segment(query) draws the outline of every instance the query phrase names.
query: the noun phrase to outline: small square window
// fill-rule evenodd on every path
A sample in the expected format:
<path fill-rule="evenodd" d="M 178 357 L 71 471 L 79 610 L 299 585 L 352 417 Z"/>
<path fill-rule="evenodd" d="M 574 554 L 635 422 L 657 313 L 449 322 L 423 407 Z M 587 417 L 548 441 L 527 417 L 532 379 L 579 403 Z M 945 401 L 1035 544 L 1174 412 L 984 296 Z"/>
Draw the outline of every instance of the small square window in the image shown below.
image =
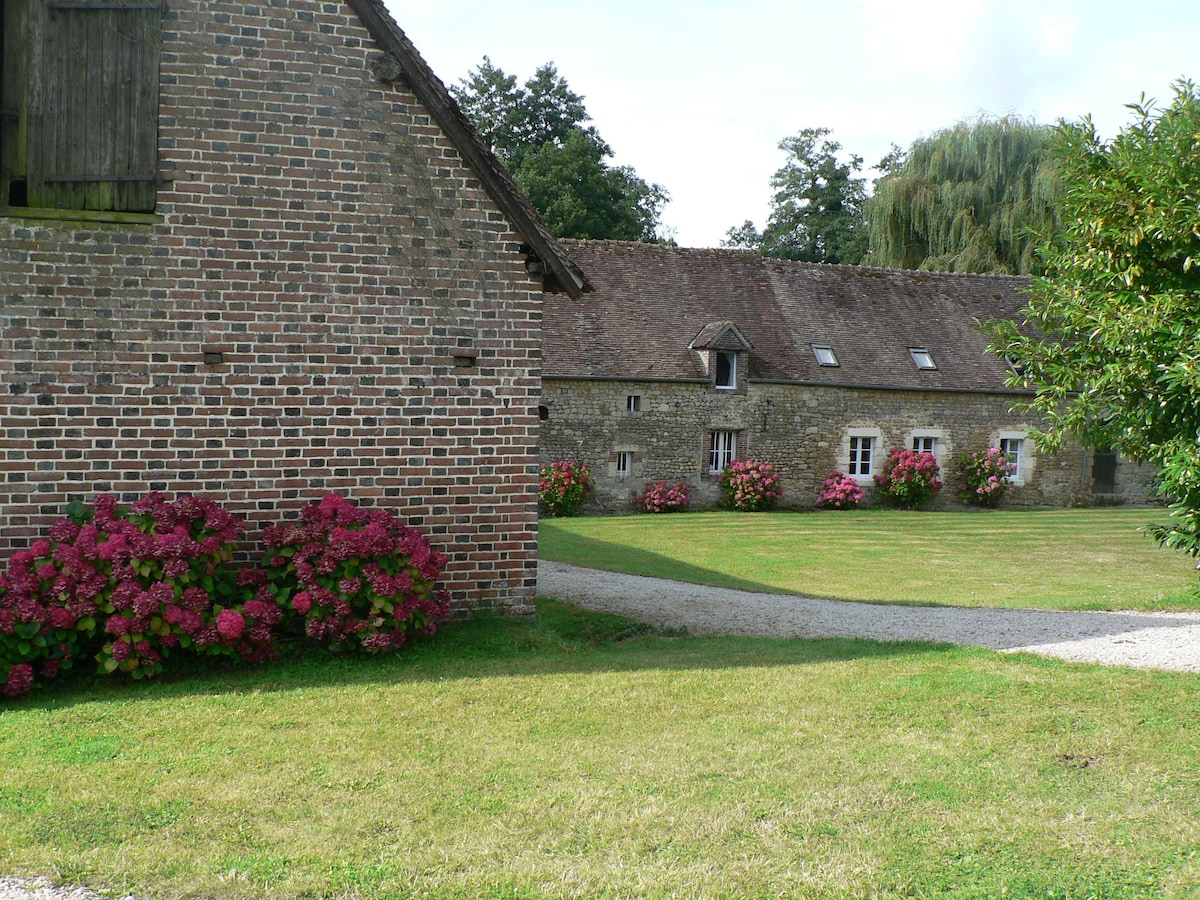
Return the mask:
<path fill-rule="evenodd" d="M 834 352 L 831 346 L 813 344 L 812 349 L 819 365 L 826 367 L 839 367 L 840 365 Z"/>
<path fill-rule="evenodd" d="M 921 348 L 909 348 L 910 355 L 914 363 L 919 369 L 928 371 L 937 370 L 937 366 L 931 354 L 927 349 Z"/>
<path fill-rule="evenodd" d="M 936 455 L 937 439 L 935 436 L 914 436 L 912 440 L 912 451 L 919 453 L 928 453 L 932 455 Z"/>
<path fill-rule="evenodd" d="M 627 395 L 627 411 L 632 412 L 641 412 L 641 401 L 642 399 L 640 395 Z"/>
<path fill-rule="evenodd" d="M 625 476 L 630 475 L 632 458 L 632 452 L 628 451 L 618 451 L 616 454 L 615 471 L 617 476 Z"/>

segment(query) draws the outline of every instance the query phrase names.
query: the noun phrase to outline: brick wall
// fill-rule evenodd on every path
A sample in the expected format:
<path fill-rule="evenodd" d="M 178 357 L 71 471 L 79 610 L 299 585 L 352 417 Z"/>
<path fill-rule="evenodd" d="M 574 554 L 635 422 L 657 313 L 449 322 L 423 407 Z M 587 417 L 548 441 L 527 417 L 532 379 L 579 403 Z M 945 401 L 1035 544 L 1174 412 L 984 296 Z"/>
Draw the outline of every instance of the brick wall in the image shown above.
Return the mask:
<path fill-rule="evenodd" d="M 526 274 L 517 236 L 411 92 L 373 80 L 367 63 L 378 51 L 346 5 L 299 0 L 261 5 L 174 0 L 164 23 L 158 153 L 175 180 L 158 191 L 157 221 L 144 224 L 0 218 L 0 556 L 29 542 L 73 500 L 109 491 L 129 500 L 150 489 L 213 496 L 260 528 L 335 490 L 365 505 L 389 504 L 451 557 L 446 580 L 457 608 L 499 606 L 528 613 L 535 586 L 537 435 L 542 287 Z"/>
<path fill-rule="evenodd" d="M 999 438 L 1027 434 L 1038 419 L 1009 411 L 1017 396 L 985 393 L 892 391 L 752 383 L 742 392 L 717 391 L 705 383 L 546 378 L 544 382 L 541 461 L 572 458 L 590 463 L 598 489 L 583 511 L 630 512 L 630 497 L 652 479 L 685 480 L 691 485 L 694 509 L 714 505 L 718 498 L 717 479 L 707 474 L 707 438 L 714 429 L 737 431 L 739 454 L 773 463 L 782 472 L 783 507 L 811 508 L 825 478 L 835 468 L 846 470 L 851 431 L 876 433 L 880 462 L 891 446 L 910 447 L 914 434 L 937 436 L 937 455 L 947 486 L 936 502 L 941 508 L 957 506 L 956 490 L 962 484 L 957 459 L 963 453 L 997 445 Z M 1032 440 L 1024 441 L 1024 481 L 1005 501 L 1010 505 L 1062 505 L 1113 500 L 1144 502 L 1147 496 L 1146 472 L 1124 463 L 1117 468 L 1117 493 L 1109 497 L 1091 496 L 1091 453 L 1069 445 L 1057 457 L 1036 453 Z M 629 453 L 629 475 L 616 474 L 617 453 Z M 630 411 L 629 396 L 639 397 L 639 411 Z"/>

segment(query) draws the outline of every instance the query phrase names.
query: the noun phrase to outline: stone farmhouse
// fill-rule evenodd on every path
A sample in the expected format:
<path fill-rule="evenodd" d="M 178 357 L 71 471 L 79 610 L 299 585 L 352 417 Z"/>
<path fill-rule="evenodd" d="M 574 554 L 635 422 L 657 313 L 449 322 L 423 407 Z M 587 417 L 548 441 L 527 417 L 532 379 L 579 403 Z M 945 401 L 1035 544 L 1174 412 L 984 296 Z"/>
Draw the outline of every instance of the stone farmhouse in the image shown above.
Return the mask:
<path fill-rule="evenodd" d="M 1011 408 L 1029 392 L 1006 387 L 1011 368 L 988 352 L 975 320 L 1015 316 L 1023 303 L 1024 279 L 798 263 L 732 250 L 688 250 L 656 245 L 563 241 L 570 255 L 586 272 L 596 291 L 581 302 L 556 297 L 546 300 L 541 452 L 543 463 L 558 459 L 582 460 L 591 465 L 598 489 L 584 511 L 630 511 L 630 498 L 652 480 L 686 481 L 696 507 L 716 503 L 718 474 L 732 458 L 769 461 L 781 470 L 785 507 L 811 507 L 828 473 L 837 468 L 869 487 L 892 446 L 933 452 L 947 483 L 938 505 L 953 506 L 959 480 L 958 456 L 997 445 L 1019 461 L 1009 504 L 1046 505 L 1145 499 L 1140 473 L 1114 455 L 1069 447 L 1057 456 L 1040 455 L 1029 435 L 1037 419 Z"/>
<path fill-rule="evenodd" d="M 72 500 L 110 491 L 127 501 L 150 490 L 214 497 L 257 527 L 289 517 L 332 490 L 364 505 L 388 504 L 451 556 L 445 579 L 455 605 L 529 612 L 535 586 L 542 292 L 577 297 L 589 287 L 378 0 L 148 0 L 2 0 L 0 193 L 0 557 L 39 534 Z"/>

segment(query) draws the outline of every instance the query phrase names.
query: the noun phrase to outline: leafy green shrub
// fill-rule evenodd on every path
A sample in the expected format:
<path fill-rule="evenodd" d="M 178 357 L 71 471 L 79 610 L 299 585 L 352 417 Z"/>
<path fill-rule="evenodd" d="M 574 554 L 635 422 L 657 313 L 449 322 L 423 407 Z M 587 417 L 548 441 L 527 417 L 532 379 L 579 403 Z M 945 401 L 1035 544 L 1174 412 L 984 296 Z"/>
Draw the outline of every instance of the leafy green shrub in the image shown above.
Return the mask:
<path fill-rule="evenodd" d="M 782 494 L 779 472 L 769 463 L 747 460 L 734 460 L 727 465 L 720 477 L 721 504 L 727 508 L 743 511 L 761 511 L 771 509 Z"/>
<path fill-rule="evenodd" d="M 941 490 L 943 483 L 939 477 L 939 467 L 933 454 L 894 447 L 890 450 L 882 471 L 874 476 L 880 495 L 890 505 L 907 509 L 914 509 L 930 501 Z"/>
<path fill-rule="evenodd" d="M 555 461 L 541 470 L 539 486 L 539 502 L 551 517 L 567 517 L 577 515 L 579 508 L 592 492 L 594 484 L 588 464 L 570 461 Z"/>
<path fill-rule="evenodd" d="M 295 611 L 302 618 L 305 635 L 336 650 L 351 644 L 371 653 L 400 648 L 413 630 L 431 634 L 448 615 L 448 596 L 433 589 L 447 561 L 446 555 L 432 550 L 425 536 L 401 524 L 391 512 L 382 509 L 362 510 L 346 499 L 331 493 L 319 503 L 305 508 L 298 523 L 272 526 L 263 535 L 269 551 L 266 576 L 278 603 Z"/>
<path fill-rule="evenodd" d="M 964 503 L 990 507 L 998 506 L 1011 486 L 1009 479 L 1016 469 L 1015 464 L 1009 463 L 998 447 L 990 447 L 985 450 L 969 452 L 960 457 L 959 463 L 964 475 L 965 487 L 959 494 L 960 498 Z"/>

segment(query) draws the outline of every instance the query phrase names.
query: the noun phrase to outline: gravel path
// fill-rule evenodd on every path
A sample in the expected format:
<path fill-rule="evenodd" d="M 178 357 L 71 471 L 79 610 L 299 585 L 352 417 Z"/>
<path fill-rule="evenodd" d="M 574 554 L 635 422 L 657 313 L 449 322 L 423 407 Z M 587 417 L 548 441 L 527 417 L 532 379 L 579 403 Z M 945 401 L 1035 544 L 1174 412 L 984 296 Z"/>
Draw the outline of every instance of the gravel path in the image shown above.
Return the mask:
<path fill-rule="evenodd" d="M 104 900 L 101 895 L 86 887 L 72 886 L 54 887 L 47 878 L 32 879 L 22 879 L 0 878 L 0 900 Z"/>
<path fill-rule="evenodd" d="M 542 561 L 538 571 L 538 595 L 565 600 L 589 609 L 619 614 L 660 626 L 685 628 L 692 634 L 798 637 L 856 637 L 887 641 L 928 641 L 979 646 L 1007 652 L 1026 652 L 1072 660 L 1145 668 L 1200 672 L 1200 613 L 1072 612 L 978 608 L 920 607 L 823 600 L 787 595 L 757 593 L 634 576 Z"/>

